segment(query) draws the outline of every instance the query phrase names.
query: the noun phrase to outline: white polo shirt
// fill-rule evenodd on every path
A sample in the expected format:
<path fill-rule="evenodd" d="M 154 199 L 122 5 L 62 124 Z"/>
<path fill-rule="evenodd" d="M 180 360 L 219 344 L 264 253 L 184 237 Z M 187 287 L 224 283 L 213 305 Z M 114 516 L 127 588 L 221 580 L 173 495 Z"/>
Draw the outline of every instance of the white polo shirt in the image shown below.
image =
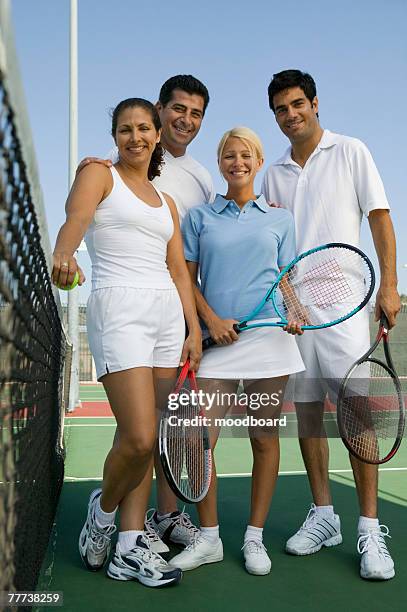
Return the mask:
<path fill-rule="evenodd" d="M 390 209 L 383 184 L 372 157 L 366 146 L 358 139 L 333 133 L 328 130 L 324 130 L 321 140 L 302 169 L 291 157 L 291 146 L 284 155 L 267 169 L 262 184 L 262 192 L 269 203 L 276 203 L 289 210 L 294 215 L 297 250 L 301 252 L 327 242 L 343 242 L 359 246 L 362 215 L 368 216 L 373 209 Z"/>
<path fill-rule="evenodd" d="M 188 154 L 179 157 L 175 157 L 165 150 L 164 157 L 164 164 L 161 170 L 161 175 L 153 180 L 154 185 L 161 191 L 165 192 L 173 198 L 177 207 L 181 224 L 184 217 L 190 208 L 206 203 L 212 203 L 215 198 L 215 192 L 211 176 L 206 168 Z M 117 146 L 109 153 L 109 157 L 115 164 L 118 160 Z"/>

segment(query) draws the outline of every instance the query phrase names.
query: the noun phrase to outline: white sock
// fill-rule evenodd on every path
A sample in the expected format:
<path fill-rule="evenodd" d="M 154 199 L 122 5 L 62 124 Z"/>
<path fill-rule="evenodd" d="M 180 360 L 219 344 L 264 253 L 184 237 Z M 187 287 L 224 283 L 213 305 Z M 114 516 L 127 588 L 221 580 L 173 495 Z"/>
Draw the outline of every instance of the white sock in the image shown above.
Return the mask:
<path fill-rule="evenodd" d="M 123 531 L 119 532 L 118 537 L 118 547 L 120 552 L 123 553 L 129 552 L 131 550 L 136 546 L 136 542 L 139 535 L 143 535 L 144 533 L 143 531 L 135 530 L 128 531 Z"/>
<path fill-rule="evenodd" d="M 218 541 L 219 537 L 219 525 L 218 525 L 214 527 L 200 527 L 200 530 L 204 538 L 205 539 L 211 543 L 215 543 Z"/>
<path fill-rule="evenodd" d="M 249 540 L 253 540 L 258 542 L 262 542 L 263 540 L 263 528 L 259 528 L 251 525 L 248 525 L 244 536 L 244 542 L 246 542 Z"/>
<path fill-rule="evenodd" d="M 359 516 L 358 529 L 358 533 L 360 534 L 367 533 L 370 529 L 379 527 L 379 522 L 378 518 L 371 518 L 363 516 Z"/>
<path fill-rule="evenodd" d="M 326 506 L 316 506 L 315 509 L 316 513 L 324 517 L 332 517 L 334 514 L 334 510 L 333 505 L 328 505 Z"/>
<path fill-rule="evenodd" d="M 95 515 L 97 526 L 101 528 L 104 528 L 110 525 L 114 524 L 117 508 L 112 512 L 106 512 L 101 509 L 100 502 L 100 497 L 96 500 L 95 509 Z"/>

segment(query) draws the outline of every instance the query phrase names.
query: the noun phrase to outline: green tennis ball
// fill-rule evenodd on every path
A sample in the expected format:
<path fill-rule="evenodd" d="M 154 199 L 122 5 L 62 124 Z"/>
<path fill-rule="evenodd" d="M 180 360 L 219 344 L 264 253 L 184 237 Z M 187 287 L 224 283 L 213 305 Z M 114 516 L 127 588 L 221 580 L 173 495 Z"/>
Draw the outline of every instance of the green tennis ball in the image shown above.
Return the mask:
<path fill-rule="evenodd" d="M 76 270 L 73 282 L 69 285 L 61 286 L 63 285 L 57 284 L 57 287 L 61 290 L 68 291 L 73 289 L 78 285 L 79 279 L 79 274 Z"/>

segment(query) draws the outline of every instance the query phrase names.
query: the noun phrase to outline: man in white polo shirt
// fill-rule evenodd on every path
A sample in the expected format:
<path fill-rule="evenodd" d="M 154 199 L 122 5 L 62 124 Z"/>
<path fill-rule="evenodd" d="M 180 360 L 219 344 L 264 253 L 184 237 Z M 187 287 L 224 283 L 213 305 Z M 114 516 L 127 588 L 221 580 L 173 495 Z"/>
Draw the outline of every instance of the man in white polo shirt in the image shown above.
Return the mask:
<path fill-rule="evenodd" d="M 162 126 L 161 143 L 165 150 L 164 161 L 160 176 L 155 178 L 153 182 L 159 189 L 172 197 L 175 201 L 181 222 L 187 211 L 192 207 L 214 200 L 215 193 L 211 177 L 207 169 L 187 153 L 187 147 L 198 134 L 209 100 L 208 90 L 203 83 L 191 75 L 177 75 L 170 78 L 162 85 L 156 106 L 159 114 Z M 170 550 L 161 538 L 186 546 L 191 542 L 198 530 L 192 523 L 187 513 L 178 511 L 176 498 L 167 484 L 157 453 L 155 463 L 157 482 L 158 512 L 152 509 L 147 514 L 145 525 L 146 534 L 154 551 L 160 553 Z M 81 162 L 78 171 L 88 163 L 96 162 L 110 165 L 117 160 L 117 147 L 111 152 L 109 161 L 96 158 L 87 158 Z"/>
<path fill-rule="evenodd" d="M 319 123 L 315 82 L 310 75 L 297 70 L 287 70 L 274 75 L 268 89 L 269 103 L 280 128 L 290 141 L 290 146 L 284 155 L 266 170 L 262 190 L 269 204 L 283 206 L 291 211 L 295 220 L 297 248 L 298 253 L 327 242 L 344 242 L 359 246 L 360 226 L 363 215 L 368 219 L 380 267 L 380 284 L 376 299 L 376 320 L 383 310 L 393 328 L 401 302 L 397 292 L 395 236 L 383 185 L 370 153 L 361 141 L 324 130 Z M 314 501 L 303 525 L 287 542 L 286 549 L 290 554 L 305 555 L 319 551 L 324 546 L 332 546 L 342 542 L 339 517 L 334 513 L 330 491 L 328 469 L 329 449 L 322 422 L 324 402 L 327 392 L 334 401 L 336 384 L 352 364 L 369 347 L 369 330 L 368 313 L 367 309 L 337 327 L 305 334 L 297 340 L 307 371 L 296 376 L 294 396 L 299 424 L 300 445 Z M 357 548 L 361 556 L 360 575 L 368 579 L 391 579 L 395 574 L 393 562 L 386 546 L 387 527 L 379 525 L 377 514 L 378 471 L 376 466 L 368 465 L 350 457 L 360 504 Z"/>

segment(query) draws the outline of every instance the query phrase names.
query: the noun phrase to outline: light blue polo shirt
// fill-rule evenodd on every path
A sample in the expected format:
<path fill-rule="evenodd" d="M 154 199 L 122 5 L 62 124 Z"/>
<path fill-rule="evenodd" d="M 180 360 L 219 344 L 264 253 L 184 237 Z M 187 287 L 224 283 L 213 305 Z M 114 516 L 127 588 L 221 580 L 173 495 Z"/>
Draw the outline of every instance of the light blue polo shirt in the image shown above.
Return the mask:
<path fill-rule="evenodd" d="M 182 224 L 185 257 L 187 261 L 198 262 L 202 293 L 209 305 L 220 318 L 241 320 L 253 310 L 263 297 L 279 273 L 281 268 L 287 265 L 296 256 L 294 222 L 291 213 L 285 209 L 270 207 L 262 195 L 255 200 L 247 202 L 241 210 L 234 201 L 218 195 L 213 203 L 200 205 L 189 210 Z M 270 301 L 255 318 L 260 319 L 278 316 Z"/>

